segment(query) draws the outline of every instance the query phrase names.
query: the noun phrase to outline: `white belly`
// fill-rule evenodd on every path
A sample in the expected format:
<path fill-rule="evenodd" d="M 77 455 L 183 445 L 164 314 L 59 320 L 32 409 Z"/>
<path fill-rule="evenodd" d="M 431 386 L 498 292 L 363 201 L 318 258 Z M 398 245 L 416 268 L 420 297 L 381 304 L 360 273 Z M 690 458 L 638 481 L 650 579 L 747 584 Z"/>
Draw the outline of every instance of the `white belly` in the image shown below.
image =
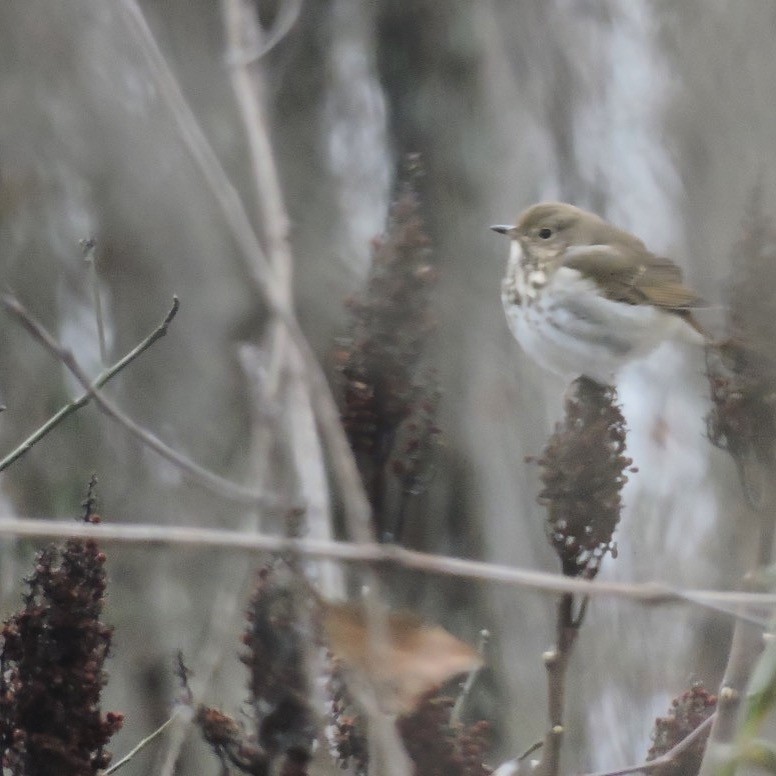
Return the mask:
<path fill-rule="evenodd" d="M 679 335 L 682 329 L 692 331 L 678 316 L 651 306 L 623 304 L 600 297 L 594 282 L 583 277 L 577 270 L 563 267 L 554 272 L 542 288 L 525 287 L 518 274 L 511 288 L 509 274 L 504 284 L 502 298 L 511 330 L 523 349 L 544 367 L 566 378 L 573 378 L 583 375 L 605 384 L 612 383 L 618 370 L 631 360 L 643 357 L 665 340 Z M 515 290 L 520 297 L 521 304 L 515 304 Z"/>

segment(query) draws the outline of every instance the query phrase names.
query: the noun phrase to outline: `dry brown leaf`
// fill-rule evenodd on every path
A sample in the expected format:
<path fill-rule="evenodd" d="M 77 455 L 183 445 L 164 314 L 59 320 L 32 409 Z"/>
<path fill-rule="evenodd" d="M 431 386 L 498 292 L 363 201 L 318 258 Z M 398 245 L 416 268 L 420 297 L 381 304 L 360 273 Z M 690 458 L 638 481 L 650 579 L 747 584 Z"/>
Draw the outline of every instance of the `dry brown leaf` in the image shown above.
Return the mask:
<path fill-rule="evenodd" d="M 370 640 L 366 614 L 362 605 L 350 603 L 342 604 L 324 603 L 324 624 L 332 652 L 348 668 L 367 680 L 375 690 L 382 707 L 401 714 L 413 712 L 422 696 L 456 676 L 479 668 L 483 661 L 478 652 L 440 627 L 425 623 L 412 613 L 401 611 L 387 614 L 385 620 L 385 639 Z"/>

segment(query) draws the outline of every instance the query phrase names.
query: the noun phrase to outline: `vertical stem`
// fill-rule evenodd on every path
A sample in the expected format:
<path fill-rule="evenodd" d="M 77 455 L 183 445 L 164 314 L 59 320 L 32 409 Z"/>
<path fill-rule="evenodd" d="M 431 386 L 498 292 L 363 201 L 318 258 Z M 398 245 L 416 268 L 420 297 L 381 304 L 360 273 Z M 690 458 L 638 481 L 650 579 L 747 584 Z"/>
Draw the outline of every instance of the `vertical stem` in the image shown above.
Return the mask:
<path fill-rule="evenodd" d="M 391 534 L 393 542 L 401 543 L 411 496 L 410 489 L 403 483 Z"/>
<path fill-rule="evenodd" d="M 728 662 L 718 696 L 718 706 L 709 736 L 700 770 L 698 776 L 711 776 L 717 771 L 717 756 L 721 746 L 731 744 L 736 736 L 739 710 L 752 670 L 763 647 L 763 629 L 750 623 L 743 618 L 737 618 L 733 634 Z M 750 553 L 755 559 L 755 568 L 763 568 L 771 563 L 774 532 L 774 514 L 770 507 L 751 515 L 759 518 L 756 548 Z M 768 481 L 764 503 L 771 507 L 774 503 L 773 485 Z M 742 585 L 743 590 L 757 590 L 751 575 L 746 575 Z"/>
<path fill-rule="evenodd" d="M 383 424 L 382 428 L 376 435 L 377 442 L 375 452 L 372 458 L 372 470 L 370 486 L 370 498 L 378 541 L 399 541 L 393 530 L 393 523 L 386 512 L 387 467 L 396 433 L 390 427 Z"/>
<path fill-rule="evenodd" d="M 94 238 L 88 238 L 82 242 L 84 254 L 84 259 L 89 266 L 90 283 L 96 320 L 101 363 L 103 367 L 108 367 L 108 360 L 104 326 L 104 321 L 99 288 L 99 278 L 96 263 L 96 244 Z"/>
<path fill-rule="evenodd" d="M 548 681 L 548 706 L 549 728 L 545 736 L 541 760 L 535 772 L 537 776 L 556 776 L 559 772 L 561 748 L 565 730 L 563 722 L 564 718 L 566 675 L 570 656 L 576 641 L 583 614 L 583 609 L 578 618 L 574 617 L 574 596 L 567 592 L 560 599 L 557 610 L 557 643 L 555 649 L 545 653 L 544 658 Z"/>
<path fill-rule="evenodd" d="M 279 332 L 275 344 L 280 354 L 287 354 L 287 359 L 280 362 L 290 380 L 298 381 L 297 388 L 305 393 L 305 403 L 310 405 L 310 424 L 315 416 L 331 447 L 345 444 L 346 450 L 332 450 L 333 468 L 341 477 L 341 485 L 351 496 L 344 512 L 353 538 L 360 541 L 372 541 L 373 533 L 368 504 L 362 504 L 362 489 L 359 481 L 349 487 L 349 479 L 356 474 L 351 451 L 344 438 L 339 415 L 329 398 L 328 385 L 316 385 L 322 378 L 315 358 L 293 319 L 292 258 L 289 240 L 289 222 L 273 152 L 263 96 L 264 85 L 258 63 L 248 59 L 250 52 L 260 51 L 261 28 L 255 4 L 249 0 L 221 0 L 231 68 L 232 82 L 245 127 L 258 197 L 259 215 L 263 228 L 275 299 L 287 316 L 275 315 Z M 393 723 L 378 713 L 370 716 L 370 772 L 382 776 L 405 776 L 409 771 L 409 760 Z M 323 470 L 323 452 L 320 438 L 313 427 L 304 432 L 305 450 L 297 438 L 289 445 L 302 491 L 316 483 L 323 487 L 326 483 L 325 476 L 310 477 L 311 464 Z M 386 630 L 385 612 L 381 610 L 377 576 L 371 571 L 364 571 L 367 582 L 367 617 L 370 642 L 375 646 L 385 642 Z M 321 497 L 319 514 L 326 519 L 323 530 L 331 531 L 330 514 Z M 307 490 L 308 500 L 323 495 Z M 264 267 L 256 266 L 254 275 Z"/>

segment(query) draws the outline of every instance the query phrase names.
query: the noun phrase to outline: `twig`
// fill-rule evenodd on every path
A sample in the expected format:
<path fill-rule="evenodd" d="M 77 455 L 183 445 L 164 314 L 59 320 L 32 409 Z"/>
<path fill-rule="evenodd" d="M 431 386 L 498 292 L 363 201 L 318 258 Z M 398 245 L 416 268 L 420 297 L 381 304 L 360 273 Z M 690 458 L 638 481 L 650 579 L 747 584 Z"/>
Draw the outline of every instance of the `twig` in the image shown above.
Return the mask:
<path fill-rule="evenodd" d="M 90 282 L 92 292 L 95 315 L 98 333 L 98 338 L 101 362 L 104 368 L 107 364 L 107 351 L 104 327 L 104 321 L 99 286 L 99 279 L 96 262 L 96 243 L 94 238 L 88 238 L 81 242 L 84 254 L 84 259 L 89 266 Z"/>
<path fill-rule="evenodd" d="M 92 399 L 92 392 L 87 392 L 77 399 L 64 406 L 38 429 L 18 446 L 0 461 L 0 473 L 24 454 L 61 422 L 70 415 L 87 404 Z M 177 313 L 180 305 L 178 298 L 174 296 L 172 306 L 162 322 L 154 331 L 121 359 L 112 366 L 106 369 L 93 381 L 92 385 L 98 389 L 102 387 L 110 380 L 158 340 L 166 334 L 169 325 Z"/>
<path fill-rule="evenodd" d="M 273 152 L 263 95 L 265 90 L 264 78 L 256 60 L 248 58 L 249 52 L 262 49 L 264 42 L 255 4 L 244 0 L 222 0 L 222 11 L 227 42 L 227 60 L 231 62 L 230 77 L 247 137 L 260 218 L 265 233 L 266 253 L 276 281 L 278 294 L 285 308 L 290 311 L 293 306 L 292 284 L 293 260 L 289 239 L 289 217 L 285 207 L 279 176 Z M 325 539 L 333 536 L 329 506 L 329 492 L 320 439 L 317 433 L 311 403 L 309 382 L 296 345 L 289 343 L 289 330 L 282 320 L 273 320 L 268 338 L 271 343 L 270 357 L 275 379 L 270 385 L 270 401 L 277 401 L 279 392 L 279 370 L 288 382 L 284 392 L 286 427 L 283 436 L 289 440 L 289 452 L 298 480 L 300 500 L 309 508 L 307 519 L 312 534 Z M 300 9 L 286 1 L 279 12 L 293 24 Z M 269 440 L 267 428 L 257 439 L 258 459 L 265 458 Z M 262 256 L 245 254 L 253 276 L 261 272 Z"/>
<path fill-rule="evenodd" d="M 633 773 L 646 773 L 662 767 L 674 764 L 678 757 L 699 740 L 711 727 L 716 716 L 716 711 L 698 725 L 695 729 L 666 753 L 653 760 L 636 765 L 614 770 L 583 774 L 581 776 L 626 776 Z"/>
<path fill-rule="evenodd" d="M 55 357 L 60 360 L 81 384 L 103 413 L 121 425 L 139 441 L 176 466 L 198 484 L 227 499 L 257 507 L 278 507 L 277 503 L 263 493 L 234 483 L 202 467 L 167 445 L 152 433 L 137 423 L 100 392 L 99 388 L 88 376 L 80 366 L 71 351 L 59 344 L 43 325 L 33 317 L 19 301 L 9 296 L 2 296 L 0 300 L 0 305 L 21 323 L 23 327 Z"/>
<path fill-rule="evenodd" d="M 255 411 L 253 442 L 254 475 L 262 486 L 269 475 L 270 448 L 275 439 L 284 440 L 295 476 L 299 501 L 306 506 L 306 519 L 311 538 L 333 538 L 328 483 L 320 439 L 317 433 L 308 387 L 297 350 L 289 341 L 289 334 L 281 316 L 275 314 L 268 324 L 265 340 L 269 363 L 266 381 L 261 380 L 260 349 L 245 345 L 240 352 L 243 367 L 256 396 L 255 406 L 283 407 L 281 412 L 274 415 L 274 424 L 260 422 Z M 222 8 L 231 81 L 247 138 L 259 210 L 258 219 L 262 226 L 266 242 L 267 258 L 271 266 L 279 302 L 289 313 L 293 310 L 292 279 L 292 256 L 288 237 L 289 225 L 273 155 L 263 98 L 264 86 L 259 67 L 249 67 L 248 50 L 255 59 L 262 48 L 266 51 L 286 34 L 297 18 L 301 3 L 281 2 L 273 40 L 263 41 L 255 5 L 243 2 L 222 2 Z M 330 596 L 341 596 L 343 587 L 339 568 L 328 562 L 322 565 L 319 582 Z M 263 273 L 265 260 L 260 253 L 243 251 L 250 276 L 255 278 Z M 312 645 L 308 645 L 305 656 L 312 688 L 314 672 L 309 670 Z"/>
<path fill-rule="evenodd" d="M 266 232 L 267 252 L 243 252 L 250 275 L 255 278 L 264 273 L 266 263 L 271 268 L 279 300 L 285 310 L 291 310 L 293 304 L 291 287 L 292 259 L 288 238 L 288 217 L 284 209 L 278 176 L 273 157 L 262 98 L 264 87 L 258 68 L 249 69 L 246 52 L 260 49 L 261 30 L 256 8 L 242 0 L 222 0 L 222 14 L 226 35 L 227 59 L 231 64 L 230 77 L 247 138 L 259 210 L 259 219 Z M 267 340 L 270 344 L 269 401 L 277 401 L 280 383 L 288 368 L 288 331 L 274 319 L 270 324 Z M 259 440 L 259 460 L 269 443 L 269 434 L 266 430 Z"/>
<path fill-rule="evenodd" d="M 274 159 L 263 102 L 264 83 L 258 67 L 250 67 L 245 53 L 260 46 L 261 29 L 255 5 L 247 0 L 221 0 L 228 50 L 228 58 L 233 63 L 229 72 L 247 136 L 253 171 L 253 179 L 257 192 L 261 222 L 266 234 L 267 254 L 276 281 L 278 292 L 286 306 L 290 307 L 292 263 L 288 240 L 289 220 L 284 205 L 277 168 Z M 254 254 L 246 257 L 254 264 L 259 257 Z M 262 267 L 254 267 L 254 271 L 260 271 Z"/>
<path fill-rule="evenodd" d="M 351 535 L 358 541 L 369 541 L 371 537 L 370 511 L 352 455 L 339 420 L 339 414 L 322 371 L 281 291 L 278 281 L 269 265 L 239 196 L 226 174 L 198 124 L 158 46 L 135 0 L 121 0 L 116 6 L 146 62 L 159 94 L 167 103 L 178 126 L 181 137 L 214 194 L 227 224 L 231 227 L 236 241 L 249 265 L 252 277 L 264 296 L 270 311 L 286 326 L 293 341 L 302 355 L 314 409 L 329 452 L 333 472 L 340 486 L 345 516 Z"/>
<path fill-rule="evenodd" d="M 501 763 L 493 772 L 492 776 L 519 776 L 523 773 L 531 773 L 530 769 L 526 769 L 522 764 L 530 755 L 542 748 L 544 741 L 540 740 L 530 745 L 523 753 L 512 759 Z"/>
<path fill-rule="evenodd" d="M 370 542 L 373 538 L 371 511 L 350 446 L 341 423 L 339 410 L 334 400 L 322 370 L 297 324 L 295 322 L 289 329 L 292 337 L 300 349 L 304 361 L 306 374 L 310 384 L 312 401 L 328 453 L 332 471 L 340 487 L 347 526 L 352 539 L 357 542 Z"/>
<path fill-rule="evenodd" d="M 333 471 L 342 491 L 345 515 L 353 538 L 359 541 L 369 541 L 371 530 L 370 511 L 352 455 L 340 423 L 339 414 L 322 370 L 295 318 L 282 299 L 276 279 L 253 229 L 240 197 L 230 181 L 186 101 L 135 0 L 121 0 L 116 5 L 145 59 L 156 87 L 171 109 L 182 139 L 207 181 L 251 269 L 252 277 L 264 295 L 270 309 L 287 327 L 292 339 L 302 354 L 314 409 L 331 458 Z"/>
<path fill-rule="evenodd" d="M 164 732 L 180 715 L 180 711 L 177 708 L 170 717 L 159 727 L 149 735 L 138 743 L 134 748 L 118 761 L 108 768 L 101 772 L 101 776 L 109 776 L 117 771 L 126 764 L 138 753 Z"/>
<path fill-rule="evenodd" d="M 175 772 L 177 762 L 189 731 L 193 723 L 193 711 L 199 702 L 207 693 L 230 639 L 234 638 L 238 619 L 245 596 L 246 579 L 250 577 L 244 564 L 236 564 L 232 562 L 225 568 L 221 578 L 213 580 L 214 586 L 218 591 L 211 606 L 208 626 L 202 645 L 197 653 L 196 664 L 192 672 L 192 677 L 186 680 L 187 697 L 184 702 L 192 713 L 180 715 L 180 722 L 171 733 L 159 772 L 159 776 L 172 776 Z M 179 656 L 181 670 L 185 671 L 182 661 L 182 656 Z"/>
<path fill-rule="evenodd" d="M 285 316 L 289 314 L 278 292 L 276 280 L 254 231 L 249 218 L 238 193 L 226 174 L 220 162 L 199 125 L 157 43 L 136 0 L 121 0 L 113 6 L 120 14 L 148 67 L 149 73 L 159 93 L 170 109 L 177 126 L 181 139 L 201 171 L 218 204 L 227 223 L 230 227 L 241 250 L 250 263 L 253 278 L 274 313 Z"/>
<path fill-rule="evenodd" d="M 254 4 L 239 0 L 222 0 L 222 10 L 227 41 L 227 60 L 231 62 L 230 76 L 247 137 L 260 218 L 266 238 L 266 254 L 276 279 L 280 299 L 288 310 L 293 309 L 292 274 L 293 260 L 288 236 L 289 218 L 285 208 L 278 172 L 274 158 L 263 96 L 265 89 L 262 73 L 254 60 L 247 60 L 248 51 L 263 47 L 262 31 Z M 296 347 L 288 345 L 289 332 L 281 320 L 272 320 L 267 338 L 270 343 L 270 368 L 267 400 L 274 403 L 280 398 L 281 378 L 289 383 L 283 389 L 285 427 L 278 437 L 288 440 L 289 453 L 298 481 L 299 501 L 307 507 L 307 520 L 311 535 L 328 539 L 333 536 L 330 509 L 330 498 L 321 442 L 316 430 L 308 382 Z M 267 451 L 271 442 L 270 430 L 266 425 L 258 430 L 255 442 L 257 465 L 266 471 Z M 300 9 L 287 1 L 278 12 L 293 25 Z M 261 264 L 262 256 L 245 254 L 246 261 L 252 265 Z M 336 580 L 336 573 L 330 568 L 324 574 L 333 584 Z M 261 271 L 261 266 L 248 266 L 252 276 Z"/>
<path fill-rule="evenodd" d="M 606 596 L 626 599 L 646 605 L 662 605 L 684 602 L 716 610 L 733 605 L 749 607 L 771 612 L 776 608 L 776 593 L 747 593 L 739 591 L 679 590 L 657 582 L 639 583 L 621 583 L 602 580 L 593 581 L 545 572 L 415 551 L 394 545 L 289 538 L 264 534 L 203 528 L 145 524 L 86 524 L 46 519 L 0 518 L 0 535 L 28 538 L 93 538 L 105 543 L 137 544 L 229 549 L 252 553 L 263 552 L 274 554 L 292 553 L 353 563 L 394 565 L 441 575 L 488 581 L 546 593 L 573 593 L 588 596 Z"/>
<path fill-rule="evenodd" d="M 450 724 L 453 725 L 460 723 L 465 705 L 477 678 L 481 670 L 481 665 L 472 669 L 467 676 L 453 707 L 450 717 Z M 483 658 L 483 666 L 485 662 L 485 653 L 490 636 L 490 632 L 486 629 L 480 631 L 480 636 L 477 650 Z"/>
<path fill-rule="evenodd" d="M 565 732 L 564 721 L 565 697 L 565 682 L 569 662 L 586 609 L 586 598 L 583 602 L 578 615 L 574 616 L 574 598 L 572 593 L 564 593 L 559 601 L 557 611 L 557 642 L 555 648 L 543 656 L 547 673 L 548 687 L 548 706 L 549 728 L 544 739 L 541 757 L 536 773 L 542 776 L 555 776 L 559 773 L 561 746 Z"/>
<path fill-rule="evenodd" d="M 717 772 L 719 749 L 733 742 L 736 733 L 741 702 L 752 669 L 762 648 L 762 628 L 747 622 L 737 622 L 733 632 L 730 651 L 723 679 L 718 694 L 718 705 L 698 776 L 710 776 Z"/>
<path fill-rule="evenodd" d="M 544 742 L 541 740 L 535 742 L 525 749 L 516 759 L 518 763 L 523 761 L 527 758 L 532 754 L 542 748 Z"/>
<path fill-rule="evenodd" d="M 284 318 L 276 314 L 269 323 L 264 340 L 269 343 L 269 361 L 268 380 L 262 385 L 257 378 L 258 350 L 246 345 L 241 352 L 243 366 L 256 390 L 258 400 L 283 408 L 275 420 L 280 429 L 273 429 L 268 423 L 254 425 L 254 465 L 263 477 L 268 473 L 269 450 L 274 438 L 286 441 L 289 461 L 296 478 L 297 497 L 306 507 L 306 521 L 310 537 L 329 540 L 335 535 L 331 519 L 329 486 L 320 437 L 317 432 L 310 396 L 310 389 L 297 347 L 292 342 Z M 222 7 L 231 80 L 247 139 L 259 212 L 258 218 L 263 230 L 267 255 L 276 282 L 279 301 L 289 313 L 293 310 L 292 275 L 293 260 L 289 239 L 289 218 L 285 207 L 272 147 L 264 100 L 264 78 L 255 60 L 248 62 L 249 50 L 254 57 L 263 47 L 266 51 L 275 43 L 264 40 L 255 4 L 238 1 L 223 0 Z M 329 596 L 341 597 L 344 587 L 340 568 L 329 562 L 319 565 L 318 583 Z M 282 37 L 295 22 L 301 3 L 282 2 L 275 34 Z M 303 657 L 313 693 L 320 667 L 311 667 L 321 658 L 309 642 Z M 261 272 L 262 256 L 243 252 L 251 277 Z M 305 569 L 314 576 L 314 569 Z"/>
<path fill-rule="evenodd" d="M 334 457 L 334 469 L 342 487 L 346 521 L 352 536 L 361 541 L 374 540 L 369 508 L 350 448 L 341 425 L 340 416 L 316 359 L 292 312 L 292 258 L 288 236 L 289 222 L 273 152 L 262 96 L 265 84 L 257 67 L 249 68 L 244 54 L 252 47 L 258 45 L 261 29 L 255 5 L 248 0 L 221 0 L 230 60 L 232 82 L 248 137 L 261 220 L 266 237 L 267 251 L 275 279 L 279 308 L 275 311 L 278 324 L 284 327 L 277 332 L 279 353 L 287 353 L 287 366 L 298 407 L 304 414 L 288 424 L 294 433 L 290 450 L 303 493 L 322 504 L 320 486 L 325 482 L 319 438 L 307 413 L 312 393 L 317 415 Z M 402 776 L 409 765 L 409 760 L 395 726 L 378 713 L 369 714 L 369 773 Z M 369 568 L 361 570 L 366 583 L 367 619 L 370 644 L 377 646 L 386 640 L 387 624 L 379 593 L 379 580 Z M 245 254 L 251 266 L 264 257 Z M 318 464 L 313 471 L 308 464 L 311 452 Z M 253 276 L 263 267 L 255 265 Z M 286 337 L 292 340 L 286 348 Z"/>
<path fill-rule="evenodd" d="M 286 0 L 280 6 L 274 25 L 269 31 L 265 39 L 260 42 L 256 42 L 253 47 L 248 47 L 239 58 L 230 60 L 229 64 L 247 66 L 264 57 L 286 37 L 295 24 L 301 12 L 303 0 Z"/>
<path fill-rule="evenodd" d="M 698 776 L 711 776 L 716 772 L 719 749 L 732 742 L 736 734 L 741 699 L 744 695 L 751 672 L 763 647 L 762 627 L 739 619 L 734 628 L 728 660 L 718 696 L 718 705 Z M 750 556 L 756 568 L 766 568 L 771 564 L 774 514 L 771 508 L 776 502 L 776 493 L 769 479 L 766 485 L 767 490 L 763 502 L 765 509 L 751 512 L 758 517 L 757 534 L 754 538 L 755 546 Z M 743 582 L 743 588 L 752 591 L 758 584 L 756 577 L 748 573 Z"/>

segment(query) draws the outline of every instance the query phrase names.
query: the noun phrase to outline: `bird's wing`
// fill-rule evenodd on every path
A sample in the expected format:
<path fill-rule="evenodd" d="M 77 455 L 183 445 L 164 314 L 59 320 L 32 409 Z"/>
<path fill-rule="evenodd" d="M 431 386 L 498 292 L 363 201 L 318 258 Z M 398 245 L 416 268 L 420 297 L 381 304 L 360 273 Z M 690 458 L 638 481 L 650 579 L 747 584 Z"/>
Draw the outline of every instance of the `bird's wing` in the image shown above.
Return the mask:
<path fill-rule="evenodd" d="M 646 251 L 635 250 L 624 246 L 594 245 L 569 248 L 564 252 L 562 265 L 574 269 L 595 282 L 608 298 L 636 305 L 647 304 L 678 312 L 704 306 L 704 300 L 683 285 L 681 270 L 669 259 L 657 256 Z"/>

